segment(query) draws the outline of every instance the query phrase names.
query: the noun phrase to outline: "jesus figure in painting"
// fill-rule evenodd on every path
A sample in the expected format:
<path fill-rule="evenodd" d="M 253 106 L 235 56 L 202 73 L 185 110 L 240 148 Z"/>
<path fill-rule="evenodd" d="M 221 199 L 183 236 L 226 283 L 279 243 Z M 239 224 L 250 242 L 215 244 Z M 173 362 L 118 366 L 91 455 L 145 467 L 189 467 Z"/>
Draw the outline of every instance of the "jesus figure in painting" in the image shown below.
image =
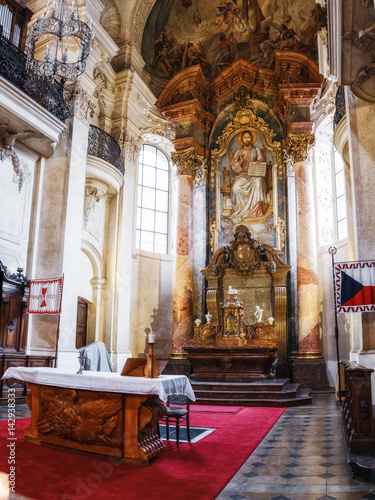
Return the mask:
<path fill-rule="evenodd" d="M 264 175 L 249 175 L 249 168 L 252 163 L 260 164 L 261 162 L 265 162 L 260 148 L 253 145 L 257 136 L 253 139 L 252 131 L 244 131 L 239 138 L 240 145 L 242 142 L 242 148 L 235 152 L 231 166 L 231 176 L 233 180 L 231 191 L 232 214 L 227 218 L 234 224 L 238 224 L 247 217 L 253 218 L 263 216 L 268 208 L 267 197 L 267 182 Z"/>

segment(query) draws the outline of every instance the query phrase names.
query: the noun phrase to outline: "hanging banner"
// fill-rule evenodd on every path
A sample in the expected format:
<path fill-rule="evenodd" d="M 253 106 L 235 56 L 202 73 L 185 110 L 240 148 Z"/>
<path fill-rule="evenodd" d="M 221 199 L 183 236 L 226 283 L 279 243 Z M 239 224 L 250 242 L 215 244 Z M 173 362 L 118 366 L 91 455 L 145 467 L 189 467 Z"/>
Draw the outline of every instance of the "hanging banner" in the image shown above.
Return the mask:
<path fill-rule="evenodd" d="M 31 280 L 30 283 L 28 306 L 27 312 L 31 314 L 58 314 L 61 312 L 61 308 L 62 286 L 63 278 L 55 278 L 57 279 L 39 280 Z"/>
<path fill-rule="evenodd" d="M 371 261 L 363 261 L 359 262 L 335 263 L 335 270 L 336 298 L 336 304 L 337 312 L 364 312 L 375 311 L 375 262 Z"/>

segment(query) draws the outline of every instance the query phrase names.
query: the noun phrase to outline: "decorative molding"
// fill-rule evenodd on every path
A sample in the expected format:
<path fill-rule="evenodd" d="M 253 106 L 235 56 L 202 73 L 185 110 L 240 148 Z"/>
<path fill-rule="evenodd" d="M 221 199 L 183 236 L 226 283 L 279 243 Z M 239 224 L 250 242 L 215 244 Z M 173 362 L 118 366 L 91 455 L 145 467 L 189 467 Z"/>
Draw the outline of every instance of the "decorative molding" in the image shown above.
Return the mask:
<path fill-rule="evenodd" d="M 17 154 L 13 147 L 8 147 L 6 148 L 0 147 L 0 160 L 3 161 L 7 159 L 12 162 L 14 174 L 13 178 L 13 182 L 17 184 L 20 193 L 25 182 L 30 175 L 29 168 L 25 165 L 21 165 Z"/>
<path fill-rule="evenodd" d="M 108 188 L 106 185 L 98 181 L 95 181 L 96 186 L 90 184 L 85 186 L 84 214 L 83 217 L 84 223 L 84 227 L 86 228 L 90 215 L 95 209 L 96 204 L 107 194 Z"/>
<path fill-rule="evenodd" d="M 184 151 L 172 152 L 171 157 L 172 161 L 177 169 L 177 175 L 179 176 L 183 175 L 195 177 L 197 170 L 202 168 L 202 166 L 204 163 L 204 157 L 197 154 L 193 148 Z"/>
<path fill-rule="evenodd" d="M 289 154 L 287 149 L 283 149 L 283 160 L 286 168 L 287 176 L 293 176 L 295 175 L 294 164 L 294 157 L 290 154 Z"/>
<path fill-rule="evenodd" d="M 204 147 L 197 143 L 197 141 L 192 137 L 186 137 L 182 138 L 173 140 L 173 144 L 176 151 L 181 151 L 186 150 L 192 148 L 196 151 L 197 154 L 203 157 L 206 157 L 206 150 Z"/>
<path fill-rule="evenodd" d="M 121 32 L 121 17 L 118 8 L 114 2 L 111 4 L 106 6 L 102 12 L 100 18 L 100 23 L 112 39 L 116 42 L 120 36 Z"/>
<path fill-rule="evenodd" d="M 64 98 L 66 102 L 70 105 L 71 114 L 76 116 L 82 120 L 88 122 L 89 118 L 93 118 L 96 105 L 89 97 L 88 92 L 82 88 L 81 84 L 77 80 L 70 84 L 65 84 L 64 91 Z"/>
<path fill-rule="evenodd" d="M 166 118 L 173 123 L 190 122 L 194 123 L 198 129 L 206 133 L 209 133 L 214 122 L 215 118 L 212 114 L 204 109 L 198 99 L 192 99 L 192 100 L 174 104 L 163 108 L 160 110 Z"/>
<path fill-rule="evenodd" d="M 285 100 L 291 105 L 306 105 L 313 106 L 319 99 L 321 94 L 322 84 L 320 81 L 319 83 L 295 84 L 280 85 L 280 100 Z"/>
<path fill-rule="evenodd" d="M 133 43 L 137 48 L 141 49 L 142 38 L 145 25 L 150 12 L 156 0 L 144 0 L 140 2 L 137 10 L 134 17 L 133 28 Z"/>
<path fill-rule="evenodd" d="M 171 152 L 175 150 L 173 143 L 166 135 L 164 130 L 157 129 L 152 133 L 147 133 L 142 136 L 142 142 L 150 144 L 159 147 L 165 151 Z"/>
<path fill-rule="evenodd" d="M 307 122 L 290 122 L 288 126 L 289 134 L 291 136 L 299 136 L 303 135 L 306 136 L 314 133 L 315 124 L 312 120 Z"/>
<path fill-rule="evenodd" d="M 195 174 L 194 185 L 195 187 L 205 185 L 207 182 L 207 178 L 208 172 L 207 165 L 205 160 L 204 159 L 201 165 L 197 167 Z"/>
<path fill-rule="evenodd" d="M 295 136 L 293 135 L 289 136 L 289 140 L 288 147 L 286 155 L 293 157 L 294 163 L 301 162 L 312 162 L 312 157 L 313 149 L 315 145 L 315 137 L 313 133 L 308 135 L 301 135 Z"/>
<path fill-rule="evenodd" d="M 96 85 L 95 91 L 94 93 L 94 97 L 98 98 L 98 97 L 103 89 L 106 89 L 113 94 L 115 93 L 115 86 L 110 83 L 106 74 L 105 69 L 106 68 L 100 67 L 103 65 L 98 65 L 94 68 L 93 73 L 93 78 Z"/>
<path fill-rule="evenodd" d="M 136 162 L 140 154 L 142 146 L 142 139 L 140 136 L 136 138 L 132 135 L 130 133 L 126 133 L 122 131 L 119 138 L 118 142 L 120 146 L 123 160 L 124 164 L 127 161 L 132 163 Z"/>
<path fill-rule="evenodd" d="M 213 109 L 217 104 L 233 98 L 233 94 L 239 91 L 242 86 L 256 93 L 268 96 L 274 96 L 280 99 L 291 99 L 294 104 L 313 105 L 320 95 L 324 79 L 320 74 L 316 64 L 304 55 L 296 52 L 286 51 L 275 51 L 275 57 L 276 65 L 275 70 L 260 67 L 248 61 L 239 59 L 223 70 L 210 82 L 204 75 L 200 66 L 196 65 L 188 67 L 173 76 L 164 87 L 158 98 L 157 105 L 160 110 L 172 105 L 176 105 L 196 98 L 205 109 Z"/>

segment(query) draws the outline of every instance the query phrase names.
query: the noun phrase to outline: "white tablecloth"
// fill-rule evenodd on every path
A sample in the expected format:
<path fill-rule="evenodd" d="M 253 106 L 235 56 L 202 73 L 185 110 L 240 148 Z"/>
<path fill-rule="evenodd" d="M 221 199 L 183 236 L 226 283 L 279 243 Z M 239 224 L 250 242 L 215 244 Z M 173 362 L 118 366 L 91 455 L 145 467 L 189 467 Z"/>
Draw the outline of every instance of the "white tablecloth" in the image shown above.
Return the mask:
<path fill-rule="evenodd" d="M 121 376 L 120 374 L 116 373 L 84 371 L 80 374 L 68 372 L 58 368 L 40 367 L 41 368 L 25 367 L 12 367 L 7 369 L 2 378 L 7 379 L 12 378 L 43 385 L 98 391 L 135 394 L 149 394 L 158 395 L 161 400 L 166 402 L 169 395 L 182 394 L 188 396 L 190 400 L 195 401 L 195 396 L 189 380 L 185 375 L 161 375 L 157 378 L 151 379 L 140 377 Z"/>

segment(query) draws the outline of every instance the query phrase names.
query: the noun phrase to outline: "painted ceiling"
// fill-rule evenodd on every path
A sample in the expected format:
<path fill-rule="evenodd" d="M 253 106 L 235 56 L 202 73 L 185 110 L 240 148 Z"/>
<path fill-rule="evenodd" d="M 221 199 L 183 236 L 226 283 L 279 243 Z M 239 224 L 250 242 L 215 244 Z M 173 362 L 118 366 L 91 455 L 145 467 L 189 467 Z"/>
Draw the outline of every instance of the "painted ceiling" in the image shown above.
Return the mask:
<path fill-rule="evenodd" d="M 218 0 L 210 2 L 199 0 L 157 0 L 147 20 L 142 43 L 142 54 L 152 78 L 151 88 L 158 93 L 165 82 L 188 67 L 199 64 L 205 76 L 210 80 L 238 59 L 244 59 L 262 68 L 273 69 L 275 64 L 274 51 L 291 51 L 301 53 L 313 60 L 317 60 L 316 34 L 325 24 L 325 10 L 312 0 Z"/>

